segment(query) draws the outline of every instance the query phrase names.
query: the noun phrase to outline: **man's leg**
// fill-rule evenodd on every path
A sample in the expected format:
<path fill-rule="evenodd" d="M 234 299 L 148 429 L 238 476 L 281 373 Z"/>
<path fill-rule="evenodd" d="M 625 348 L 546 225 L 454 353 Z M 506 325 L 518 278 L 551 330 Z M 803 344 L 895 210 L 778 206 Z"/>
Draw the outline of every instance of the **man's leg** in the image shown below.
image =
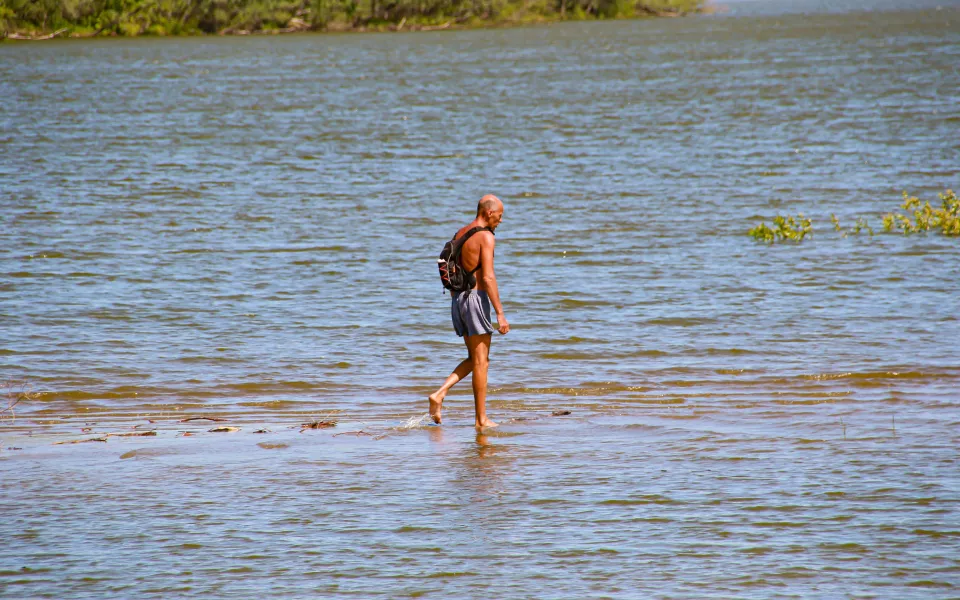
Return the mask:
<path fill-rule="evenodd" d="M 473 374 L 472 379 L 473 391 L 475 402 L 475 427 L 494 427 L 498 425 L 487 418 L 485 408 L 490 345 L 491 341 L 491 334 L 481 334 L 483 335 L 466 336 L 465 340 L 469 351 Z"/>
<path fill-rule="evenodd" d="M 473 367 L 471 358 L 469 357 L 460 363 L 448 377 L 440 388 L 435 392 L 428 396 L 429 402 L 429 413 L 435 423 L 438 424 L 442 423 L 441 412 L 442 402 L 449 390 L 457 383 L 468 375 L 471 371 Z"/>

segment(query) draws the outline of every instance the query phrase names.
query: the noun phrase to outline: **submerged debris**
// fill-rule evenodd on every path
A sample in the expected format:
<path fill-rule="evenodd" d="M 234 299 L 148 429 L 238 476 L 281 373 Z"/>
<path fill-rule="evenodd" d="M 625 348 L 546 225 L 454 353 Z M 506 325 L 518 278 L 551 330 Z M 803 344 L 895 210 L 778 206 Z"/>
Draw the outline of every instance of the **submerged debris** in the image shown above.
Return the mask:
<path fill-rule="evenodd" d="M 556 410 L 551 413 L 551 416 L 563 416 L 570 415 L 573 413 L 569 410 Z"/>
<path fill-rule="evenodd" d="M 32 385 L 27 382 L 6 381 L 0 384 L 0 389 L 5 397 L 6 407 L 0 407 L 0 417 L 9 411 L 11 420 L 15 420 L 15 412 L 14 407 L 24 400 L 35 400 L 41 397 L 41 393 L 32 391 Z"/>
<path fill-rule="evenodd" d="M 264 449 L 284 449 L 289 447 L 286 443 L 277 443 L 261 442 L 257 444 L 257 446 Z"/>
<path fill-rule="evenodd" d="M 207 420 L 217 422 L 222 422 L 227 420 L 227 419 L 216 417 L 192 417 L 186 418 L 177 422 L 187 422 L 199 420 Z"/>
<path fill-rule="evenodd" d="M 156 436 L 157 432 L 153 430 L 148 431 L 138 432 L 116 433 L 108 433 L 107 437 L 113 436 L 114 437 L 137 437 Z"/>
<path fill-rule="evenodd" d="M 364 435 L 369 436 L 373 436 L 374 434 L 368 432 L 361 429 L 361 430 L 341 432 L 333 435 L 334 438 L 341 435 L 352 434 L 358 437 Z"/>
<path fill-rule="evenodd" d="M 226 426 L 222 426 L 207 430 L 210 432 L 214 432 L 221 433 L 219 432 L 227 433 L 240 431 L 240 427 Z"/>
<path fill-rule="evenodd" d="M 53 445 L 73 444 L 89 442 L 107 442 L 107 437 L 93 437 L 95 438 L 90 438 L 57 442 Z"/>
<path fill-rule="evenodd" d="M 301 423 L 301 433 L 307 429 L 323 429 L 335 427 L 337 424 L 337 420 L 319 420 L 315 419 L 315 420 L 305 423 Z"/>

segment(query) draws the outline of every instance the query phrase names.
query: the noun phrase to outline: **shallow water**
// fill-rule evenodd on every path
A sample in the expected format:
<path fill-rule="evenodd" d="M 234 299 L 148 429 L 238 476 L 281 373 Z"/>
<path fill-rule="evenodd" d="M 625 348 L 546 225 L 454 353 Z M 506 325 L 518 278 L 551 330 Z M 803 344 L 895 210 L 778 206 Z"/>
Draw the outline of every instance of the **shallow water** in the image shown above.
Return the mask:
<path fill-rule="evenodd" d="M 0 46 L 0 379 L 26 381 L 41 394 L 0 425 L 3 537 L 18 540 L 0 551 L 0 595 L 7 597 L 125 597 L 199 593 L 211 597 L 289 596 L 638 597 L 951 597 L 960 585 L 958 430 L 958 241 L 936 236 L 840 236 L 828 222 L 832 212 L 847 226 L 898 207 L 902 189 L 936 202 L 936 192 L 960 187 L 960 10 L 956 3 L 830 5 L 739 2 L 713 17 L 426 34 L 59 42 Z M 435 272 L 434 255 L 487 191 L 504 197 L 507 215 L 498 233 L 497 271 L 512 332 L 493 341 L 490 413 L 503 430 L 479 437 L 474 431 L 468 384 L 449 395 L 443 428 L 418 425 L 426 398 L 462 355 Z M 800 245 L 763 247 L 744 234 L 755 222 L 798 211 L 813 217 L 815 234 Z M 157 436 L 60 445 L 53 443 L 152 429 Z M 299 431 L 311 419 L 339 419 L 334 429 Z M 232 435 L 207 433 L 223 424 L 242 428 Z M 227 422 L 179 421 L 213 415 Z"/>

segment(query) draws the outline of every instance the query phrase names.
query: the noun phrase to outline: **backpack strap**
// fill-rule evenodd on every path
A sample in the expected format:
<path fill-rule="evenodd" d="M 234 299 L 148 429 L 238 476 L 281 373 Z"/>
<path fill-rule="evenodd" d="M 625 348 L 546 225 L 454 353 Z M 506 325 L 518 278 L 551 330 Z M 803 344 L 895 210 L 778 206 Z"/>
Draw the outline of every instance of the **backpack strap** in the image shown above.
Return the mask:
<path fill-rule="evenodd" d="M 481 227 L 477 226 L 467 231 L 459 238 L 454 237 L 455 246 L 451 253 L 451 259 L 458 259 L 463 247 L 467 240 L 475 234 L 481 231 L 489 231 L 495 235 L 493 231 L 490 227 Z"/>
<path fill-rule="evenodd" d="M 457 238 L 457 241 L 465 242 L 468 238 L 477 233 L 481 231 L 489 231 L 495 235 L 494 231 L 489 227 L 483 227 L 477 226 L 464 233 L 464 234 L 461 238 Z"/>

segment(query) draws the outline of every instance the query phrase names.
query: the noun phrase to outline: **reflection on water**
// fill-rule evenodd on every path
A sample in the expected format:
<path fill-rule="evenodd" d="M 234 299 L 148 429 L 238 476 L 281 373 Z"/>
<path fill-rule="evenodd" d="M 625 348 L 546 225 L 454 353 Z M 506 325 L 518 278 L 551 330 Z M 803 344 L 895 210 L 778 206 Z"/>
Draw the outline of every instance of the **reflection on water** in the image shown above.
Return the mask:
<path fill-rule="evenodd" d="M 430 442 L 437 445 L 437 454 L 443 459 L 442 470 L 450 475 L 450 485 L 464 493 L 463 502 L 467 504 L 488 501 L 491 495 L 504 493 L 507 480 L 514 474 L 515 450 L 509 440 L 517 434 L 491 433 L 487 430 L 476 433 L 474 443 L 465 443 L 449 439 L 454 436 L 447 431 L 447 427 L 427 427 Z"/>
<path fill-rule="evenodd" d="M 504 482 L 510 473 L 510 467 L 514 460 L 513 449 L 507 440 L 478 432 L 475 444 L 465 449 L 465 455 L 460 465 L 462 474 L 460 481 L 467 485 L 479 485 L 483 487 L 479 490 L 489 493 L 498 493 L 503 490 Z"/>
<path fill-rule="evenodd" d="M 490 444 L 489 436 L 478 432 L 476 440 L 477 444 L 477 456 L 481 459 L 493 457 L 496 453 L 496 447 Z"/>
<path fill-rule="evenodd" d="M 387 36 L 302 36 L 248 39 L 114 40 L 0 46 L 0 378 L 27 380 L 43 395 L 0 424 L 0 536 L 0 595 L 13 598 L 338 596 L 369 597 L 948 597 L 957 589 L 958 413 L 957 241 L 936 236 L 839 236 L 827 225 L 833 212 L 845 223 L 891 210 L 905 188 L 925 199 L 957 183 L 960 11 L 950 2 L 863 13 L 853 0 L 831 6 L 741 2 L 719 17 Z M 493 341 L 488 408 L 503 428 L 476 433 L 469 385 L 460 384 L 444 402 L 444 427 L 425 426 L 426 397 L 464 351 L 451 332 L 432 257 L 487 191 L 506 199 L 507 219 L 498 234 L 498 272 L 512 333 Z M 744 234 L 756 221 L 802 211 L 814 220 L 814 235 L 798 246 L 758 246 Z M 301 431 L 301 422 L 338 419 L 334 429 Z M 150 439 L 116 435 L 155 430 Z M 241 431 L 211 433 L 221 423 Z"/>

